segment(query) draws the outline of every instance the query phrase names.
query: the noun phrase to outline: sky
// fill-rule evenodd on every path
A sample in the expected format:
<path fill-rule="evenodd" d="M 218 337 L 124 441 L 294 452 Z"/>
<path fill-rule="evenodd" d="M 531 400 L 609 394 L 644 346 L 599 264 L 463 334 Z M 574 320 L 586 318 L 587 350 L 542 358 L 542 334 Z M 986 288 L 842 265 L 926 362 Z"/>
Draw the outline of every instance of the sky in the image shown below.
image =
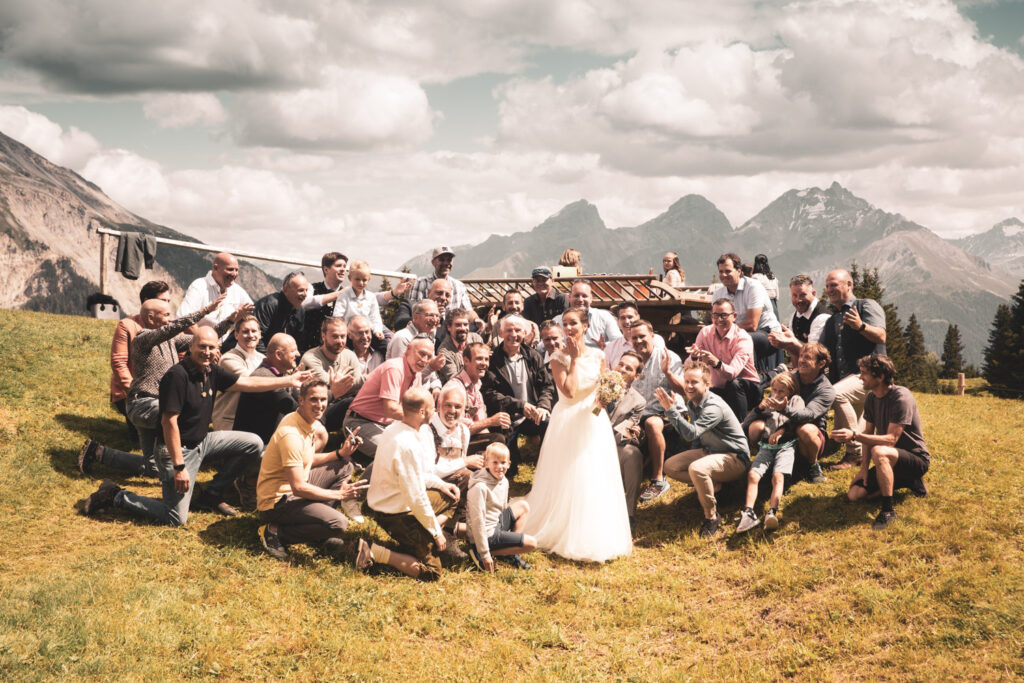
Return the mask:
<path fill-rule="evenodd" d="M 144 217 L 211 243 L 309 260 L 334 249 L 387 270 L 434 246 L 476 243 L 488 236 L 527 230 L 581 197 L 595 204 L 608 227 L 638 226 L 688 193 L 704 195 L 738 227 L 786 190 L 840 183 L 881 209 L 898 212 L 948 238 L 979 232 L 1009 217 L 1024 217 L 1024 0 L 818 0 L 787 2 L 764 0 L 390 0 L 383 2 L 332 0 L 165 0 L 159 4 L 124 0 L 0 0 L 0 130 L 99 185 L 111 198 Z"/>

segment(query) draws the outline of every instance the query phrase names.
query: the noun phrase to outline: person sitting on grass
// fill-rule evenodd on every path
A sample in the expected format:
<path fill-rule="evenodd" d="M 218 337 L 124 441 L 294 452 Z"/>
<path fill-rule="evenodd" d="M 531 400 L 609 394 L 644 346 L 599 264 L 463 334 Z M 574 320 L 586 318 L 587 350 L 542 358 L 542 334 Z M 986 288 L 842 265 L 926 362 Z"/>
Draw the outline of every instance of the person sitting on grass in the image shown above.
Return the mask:
<path fill-rule="evenodd" d="M 324 550 L 338 560 L 344 547 L 342 536 L 348 525 L 348 519 L 334 506 L 342 501 L 356 498 L 368 484 L 348 482 L 355 469 L 350 457 L 359 445 L 360 439 L 355 433 L 350 434 L 340 448 L 330 452 L 319 452 L 327 442 L 327 431 L 319 421 L 327 407 L 329 391 L 327 382 L 316 377 L 303 383 L 300 389 L 297 409 L 283 418 L 269 440 L 261 462 L 257 487 L 257 509 L 262 524 L 257 532 L 263 547 L 272 557 L 283 560 L 288 558 L 288 546 L 299 543 L 323 543 Z M 361 538 L 352 551 L 369 554 L 369 547 Z"/>
<path fill-rule="evenodd" d="M 737 480 L 747 472 L 750 462 L 748 445 L 739 422 L 725 400 L 710 390 L 711 369 L 704 363 L 699 361 L 685 368 L 683 375 L 683 388 L 689 420 L 684 420 L 676 406 L 674 397 L 659 386 L 656 391 L 657 399 L 664 409 L 666 418 L 683 440 L 690 442 L 691 448 L 667 459 L 663 465 L 666 476 L 694 485 L 706 519 L 700 530 L 700 538 L 713 538 L 719 529 L 722 519 L 718 512 L 715 494 L 724 483 Z"/>
<path fill-rule="evenodd" d="M 211 509 L 229 517 L 239 513 L 222 498 L 225 490 L 251 463 L 259 461 L 264 444 L 256 434 L 233 431 L 209 431 L 216 393 L 223 391 L 259 392 L 299 386 L 311 376 L 303 373 L 279 377 L 240 377 L 212 363 L 219 352 L 219 336 L 213 328 L 200 326 L 192 338 L 187 357 L 167 371 L 159 383 L 159 406 L 163 440 L 154 451 L 162 486 L 162 500 L 144 497 L 121 488 L 109 480 L 103 481 L 98 490 L 87 498 L 81 511 L 90 517 L 109 507 L 119 508 L 162 524 L 177 526 L 186 525 L 191 504 L 198 485 L 196 479 L 201 466 L 205 460 L 220 460 L 220 469 L 196 497 L 197 507 Z"/>
<path fill-rule="evenodd" d="M 923 478 L 930 466 L 930 455 L 924 442 L 919 411 L 911 393 L 906 387 L 895 385 L 895 368 L 890 358 L 883 354 L 873 354 L 859 359 L 860 379 L 867 393 L 864 408 L 864 432 L 859 432 L 846 428 L 835 429 L 830 436 L 839 443 L 859 442 L 864 447 L 860 470 L 849 487 L 848 497 L 851 502 L 878 496 L 882 497 L 882 509 L 871 527 L 878 531 L 887 528 L 897 517 L 892 501 L 894 489 L 909 488 L 915 496 L 924 497 L 929 492 Z M 869 469 L 871 461 L 875 466 Z"/>
<path fill-rule="evenodd" d="M 468 535 L 473 540 L 468 552 L 477 568 L 484 571 L 494 572 L 494 557 L 508 562 L 518 569 L 529 569 L 529 565 L 518 554 L 536 550 L 537 540 L 520 532 L 529 512 L 529 505 L 525 499 L 519 499 L 508 505 L 509 484 L 505 474 L 510 465 L 510 452 L 503 443 L 491 443 L 484 453 L 484 467 L 473 474 L 466 499 Z"/>
<path fill-rule="evenodd" d="M 736 532 L 742 534 L 757 525 L 759 521 L 753 509 L 761 478 L 771 472 L 772 488 L 769 503 L 769 509 L 764 520 L 764 527 L 768 532 L 779 528 L 778 509 L 785 483 L 785 477 L 792 475 L 794 463 L 796 438 L 793 423 L 775 407 L 781 403 L 791 411 L 803 409 L 803 400 L 797 392 L 796 382 L 788 372 L 774 376 L 770 386 L 770 397 L 765 399 L 749 413 L 741 425 L 747 433 L 751 444 L 761 444 L 749 471 L 745 504 Z"/>
<path fill-rule="evenodd" d="M 434 472 L 435 456 L 432 434 L 427 426 L 433 414 L 432 395 L 420 387 L 413 387 L 401 395 L 402 417 L 386 428 L 382 434 L 377 448 L 367 496 L 367 503 L 376 522 L 398 544 L 399 550 L 393 551 L 375 542 L 370 548 L 369 558 L 359 553 L 356 567 L 364 572 L 375 563 L 386 564 L 411 577 L 424 581 L 435 581 L 440 577 L 442 566 L 438 554 L 448 547 L 443 529 L 459 499 L 459 490 L 456 485 L 443 482 Z"/>

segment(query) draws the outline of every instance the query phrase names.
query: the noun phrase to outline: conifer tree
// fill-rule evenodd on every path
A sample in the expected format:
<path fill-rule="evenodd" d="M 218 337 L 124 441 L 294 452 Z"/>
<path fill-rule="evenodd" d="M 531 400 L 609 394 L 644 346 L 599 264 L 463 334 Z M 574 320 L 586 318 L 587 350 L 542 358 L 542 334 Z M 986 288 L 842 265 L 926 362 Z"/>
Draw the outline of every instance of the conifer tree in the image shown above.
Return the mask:
<path fill-rule="evenodd" d="M 941 377 L 946 378 L 956 378 L 959 373 L 964 371 L 963 345 L 958 325 L 950 324 L 943 345 L 943 349 L 941 358 L 942 366 Z"/>
<path fill-rule="evenodd" d="M 988 344 L 985 350 L 982 373 L 987 382 L 993 387 L 993 392 L 999 395 L 1010 395 L 999 390 L 1000 387 L 1010 386 L 1013 360 L 1013 349 L 1020 344 L 1019 336 L 1013 331 L 1013 317 L 1010 307 L 1005 304 L 1000 304 L 997 310 L 989 336 Z"/>
<path fill-rule="evenodd" d="M 912 314 L 905 331 L 907 362 L 907 372 L 902 377 L 902 383 L 912 390 L 932 392 L 937 391 L 937 379 L 935 367 L 928 362 L 928 355 L 923 334 L 916 317 L 916 314 Z"/>

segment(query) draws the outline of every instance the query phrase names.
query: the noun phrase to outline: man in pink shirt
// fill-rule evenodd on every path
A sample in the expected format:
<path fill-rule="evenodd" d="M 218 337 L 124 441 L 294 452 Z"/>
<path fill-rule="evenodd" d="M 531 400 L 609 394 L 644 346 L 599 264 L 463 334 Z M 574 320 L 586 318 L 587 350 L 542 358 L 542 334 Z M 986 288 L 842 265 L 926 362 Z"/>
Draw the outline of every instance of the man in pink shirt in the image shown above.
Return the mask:
<path fill-rule="evenodd" d="M 740 421 L 746 416 L 750 408 L 760 403 L 762 391 L 759 384 L 759 377 L 755 368 L 753 342 L 749 334 L 735 323 L 736 315 L 733 304 L 729 299 L 721 298 L 714 302 L 712 308 L 712 325 L 703 328 L 699 333 L 694 344 L 686 349 L 689 356 L 684 365 L 700 360 L 711 367 L 712 391 L 722 397 Z"/>
<path fill-rule="evenodd" d="M 401 356 L 387 360 L 370 373 L 351 404 L 344 420 L 344 429 L 349 430 L 360 428 L 359 435 L 363 442 L 357 452 L 357 460 L 373 461 L 381 435 L 386 427 L 396 420 L 402 420 L 401 396 L 410 388 L 421 385 L 420 373 L 428 367 L 435 371 L 444 363 L 443 355 L 434 356 L 434 340 L 426 335 L 419 335 L 412 339 Z"/>
<path fill-rule="evenodd" d="M 140 314 L 119 320 L 115 329 L 110 352 L 110 364 L 112 371 L 110 386 L 110 401 L 125 418 L 130 439 L 133 443 L 138 440 L 138 434 L 133 424 L 127 419 L 126 402 L 128 391 L 133 379 L 130 349 L 133 339 L 142 328 Z M 159 299 L 170 303 L 169 285 L 163 281 L 157 280 L 148 282 L 140 290 L 140 303 L 153 299 Z"/>

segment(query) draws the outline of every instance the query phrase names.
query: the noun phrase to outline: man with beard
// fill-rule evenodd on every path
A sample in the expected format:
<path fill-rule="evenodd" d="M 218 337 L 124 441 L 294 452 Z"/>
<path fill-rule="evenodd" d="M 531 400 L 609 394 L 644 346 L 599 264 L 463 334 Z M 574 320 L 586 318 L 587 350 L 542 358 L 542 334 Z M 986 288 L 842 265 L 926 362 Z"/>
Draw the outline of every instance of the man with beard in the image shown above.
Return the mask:
<path fill-rule="evenodd" d="M 302 357 L 300 368 L 313 371 L 315 377 L 327 383 L 329 388 L 329 406 L 323 416 L 323 422 L 328 431 L 336 431 L 341 428 L 343 418 L 349 404 L 362 385 L 364 378 L 359 362 L 354 352 L 346 348 L 347 326 L 343 318 L 328 317 L 322 322 L 321 345 L 306 352 Z"/>
<path fill-rule="evenodd" d="M 454 309 L 448 312 L 445 326 L 448 333 L 438 346 L 437 351 L 445 360 L 444 366 L 437 372 L 438 377 L 442 384 L 446 383 L 463 370 L 463 351 L 471 344 L 482 343 L 483 339 L 476 333 L 470 331 L 470 319 L 469 312 L 464 309 Z"/>
<path fill-rule="evenodd" d="M 819 300 L 810 277 L 800 274 L 792 278 L 790 282 L 791 302 L 795 310 L 789 327 L 784 326 L 769 333 L 769 341 L 775 347 L 789 352 L 794 360 L 799 355 L 800 345 L 819 341 L 830 315 L 824 303 Z"/>
<path fill-rule="evenodd" d="M 895 369 L 891 360 L 884 354 L 873 354 L 859 359 L 860 378 L 867 393 L 865 402 L 863 431 L 841 428 L 833 430 L 831 437 L 839 443 L 859 442 L 865 449 L 858 473 L 851 484 L 848 494 L 849 500 L 856 501 L 881 495 L 882 501 L 881 511 L 871 527 L 877 531 L 886 528 L 897 518 L 892 499 L 895 489 L 908 488 L 916 495 L 923 498 L 928 492 L 923 478 L 930 465 L 930 455 L 924 442 L 919 412 L 911 391 L 895 384 Z"/>

